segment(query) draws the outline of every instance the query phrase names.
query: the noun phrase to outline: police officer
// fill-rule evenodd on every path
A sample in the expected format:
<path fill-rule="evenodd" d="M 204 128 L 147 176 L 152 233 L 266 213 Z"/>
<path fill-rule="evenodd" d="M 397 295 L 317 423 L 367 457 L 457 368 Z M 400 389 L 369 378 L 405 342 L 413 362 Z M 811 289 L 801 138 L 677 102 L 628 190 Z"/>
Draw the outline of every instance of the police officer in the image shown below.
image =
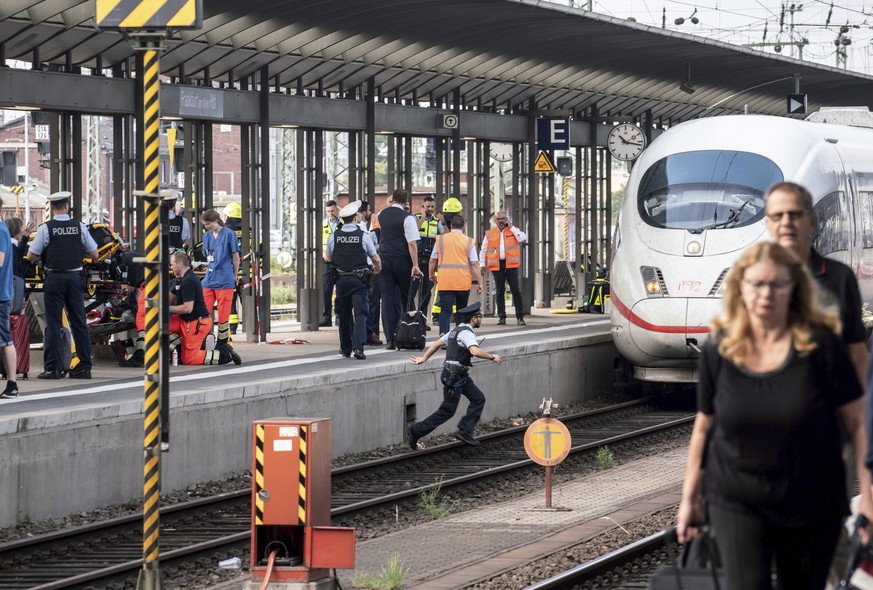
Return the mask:
<path fill-rule="evenodd" d="M 48 197 L 53 218 L 38 228 L 35 239 L 30 243 L 27 258 L 32 261 L 42 260 L 45 274 L 44 291 L 46 322 L 44 349 L 44 371 L 37 376 L 42 379 L 62 379 L 67 371 L 62 366 L 61 351 L 62 312 L 66 308 L 67 318 L 72 331 L 79 365 L 69 373 L 70 378 L 91 379 L 91 343 L 84 311 L 84 296 L 82 280 L 83 259 L 86 255 L 93 260 L 98 259 L 98 246 L 89 233 L 85 224 L 70 217 L 70 204 L 72 193 L 65 191 L 54 193 Z"/>
<path fill-rule="evenodd" d="M 418 261 L 419 267 L 423 274 L 419 310 L 426 315 L 431 298 L 431 292 L 434 284 L 429 275 L 428 270 L 429 262 L 437 237 L 443 232 L 435 212 L 436 206 L 434 197 L 426 196 L 423 200 L 421 213 L 416 214 L 419 230 Z"/>
<path fill-rule="evenodd" d="M 456 413 L 461 395 L 465 396 L 469 401 L 467 412 L 458 424 L 458 430 L 454 436 L 459 440 L 472 446 L 481 444 L 472 435 L 474 429 L 479 420 L 486 401 L 484 394 L 474 383 L 469 375 L 469 369 L 472 365 L 471 360 L 473 356 L 501 364 L 501 357 L 486 351 L 480 347 L 473 330 L 481 326 L 482 314 L 479 301 L 457 311 L 462 319 L 459 325 L 433 343 L 421 357 L 411 357 L 410 362 L 417 365 L 423 364 L 438 350 L 443 347 L 447 348 L 446 355 L 440 379 L 444 387 L 444 399 L 438 410 L 425 419 L 410 426 L 408 441 L 412 450 L 417 450 L 417 441 L 431 432 L 451 418 Z"/>
<path fill-rule="evenodd" d="M 332 324 L 331 303 L 335 286 L 334 279 L 334 275 L 331 271 L 330 263 L 327 259 L 326 254 L 327 246 L 330 236 L 340 228 L 342 224 L 341 220 L 338 216 L 339 209 L 335 200 L 328 200 L 325 205 L 325 212 L 326 216 L 323 222 L 323 229 L 322 233 L 323 243 L 323 278 L 322 282 L 323 290 L 323 317 L 318 327 L 330 327 Z"/>
<path fill-rule="evenodd" d="M 355 201 L 342 208 L 339 213 L 343 223 L 340 229 L 330 235 L 324 255 L 325 260 L 330 264 L 336 277 L 336 294 L 335 307 L 339 322 L 340 354 L 347 358 L 353 355 L 358 360 L 366 359 L 363 348 L 367 340 L 367 321 L 369 313 L 369 283 L 372 279 L 372 274 L 378 274 L 381 270 L 381 260 L 374 247 L 369 234 L 356 223 L 362 202 Z M 372 262 L 373 270 L 368 269 L 368 255 Z"/>
<path fill-rule="evenodd" d="M 175 211 L 178 197 L 178 193 L 175 189 L 161 190 L 161 206 L 168 209 L 169 248 L 171 248 L 171 252 L 178 249 L 183 249 L 185 244 L 190 238 L 190 223 L 188 219 L 181 215 L 177 215 Z"/>

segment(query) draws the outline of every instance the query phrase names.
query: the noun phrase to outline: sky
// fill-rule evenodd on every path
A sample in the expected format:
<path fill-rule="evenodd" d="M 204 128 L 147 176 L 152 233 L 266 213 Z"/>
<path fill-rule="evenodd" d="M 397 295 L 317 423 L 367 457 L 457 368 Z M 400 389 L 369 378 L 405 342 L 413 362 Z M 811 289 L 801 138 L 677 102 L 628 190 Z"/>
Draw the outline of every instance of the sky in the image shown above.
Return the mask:
<path fill-rule="evenodd" d="M 809 0 L 780 2 L 776 0 L 705 0 L 698 2 L 691 0 L 593 0 L 593 11 L 620 19 L 635 18 L 639 23 L 661 27 L 666 8 L 666 28 L 741 45 L 768 43 L 772 45 L 755 47 L 766 52 L 774 52 L 774 43 L 782 44 L 782 55 L 798 57 L 798 48 L 790 43 L 799 43 L 804 39 L 809 43 L 802 48 L 803 59 L 831 66 L 837 66 L 835 42 L 840 34 L 842 24 L 850 27 L 843 37 L 852 40 L 846 47 L 846 68 L 873 76 L 873 0 Z M 567 5 L 572 1 L 579 8 L 587 8 L 588 0 L 552 0 L 559 4 Z M 684 18 L 685 22 L 680 25 L 675 24 L 676 18 Z M 700 21 L 696 24 L 690 21 L 691 14 Z"/>

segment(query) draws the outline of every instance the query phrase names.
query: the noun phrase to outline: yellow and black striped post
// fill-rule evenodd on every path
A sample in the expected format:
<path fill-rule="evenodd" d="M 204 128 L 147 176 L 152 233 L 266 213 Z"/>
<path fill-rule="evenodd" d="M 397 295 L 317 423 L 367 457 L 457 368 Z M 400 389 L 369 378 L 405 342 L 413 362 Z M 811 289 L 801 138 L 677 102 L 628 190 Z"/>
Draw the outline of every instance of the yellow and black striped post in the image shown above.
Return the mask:
<path fill-rule="evenodd" d="M 161 433 L 161 350 L 160 329 L 162 321 L 159 296 L 161 283 L 167 273 L 167 261 L 162 259 L 160 246 L 159 163 L 159 60 L 160 39 L 149 41 L 146 37 L 143 44 L 143 70 L 140 77 L 143 91 L 143 118 L 142 125 L 144 141 L 144 191 L 135 193 L 143 200 L 141 210 L 144 218 L 145 284 L 145 357 L 144 454 L 143 567 L 137 586 L 139 590 L 154 590 L 162 588 L 159 566 L 159 516 Z"/>
<path fill-rule="evenodd" d="M 298 520 L 300 526 L 305 526 L 307 523 L 306 505 L 307 501 L 307 491 L 306 487 L 308 472 L 308 427 L 300 425 L 299 434 L 299 466 L 298 489 Z"/>

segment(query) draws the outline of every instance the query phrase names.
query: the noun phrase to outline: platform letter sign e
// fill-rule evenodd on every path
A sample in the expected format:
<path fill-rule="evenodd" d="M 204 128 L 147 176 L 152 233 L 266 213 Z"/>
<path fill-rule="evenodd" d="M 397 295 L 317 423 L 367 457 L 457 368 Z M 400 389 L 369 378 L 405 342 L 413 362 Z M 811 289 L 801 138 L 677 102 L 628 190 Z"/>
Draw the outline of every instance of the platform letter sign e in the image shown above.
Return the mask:
<path fill-rule="evenodd" d="M 569 118 L 541 118 L 537 120 L 537 145 L 540 150 L 563 149 L 570 149 L 570 129 Z"/>

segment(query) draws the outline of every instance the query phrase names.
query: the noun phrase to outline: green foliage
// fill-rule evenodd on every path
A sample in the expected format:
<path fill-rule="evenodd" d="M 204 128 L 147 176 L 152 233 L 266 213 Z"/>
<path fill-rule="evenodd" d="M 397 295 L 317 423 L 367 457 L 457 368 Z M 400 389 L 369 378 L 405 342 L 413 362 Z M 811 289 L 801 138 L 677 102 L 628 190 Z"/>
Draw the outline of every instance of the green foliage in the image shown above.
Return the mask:
<path fill-rule="evenodd" d="M 443 481 L 442 475 L 435 483 L 419 492 L 422 507 L 436 520 L 447 516 L 455 506 L 456 502 L 449 497 L 441 494 L 441 489 Z"/>
<path fill-rule="evenodd" d="M 611 469 L 615 464 L 614 457 L 614 453 L 607 446 L 603 446 L 598 449 L 596 457 L 599 465 L 603 469 Z"/>
<path fill-rule="evenodd" d="M 279 285 L 273 285 L 270 291 L 271 299 L 271 305 L 284 305 L 294 303 L 296 302 L 296 289 L 292 286 L 277 284 Z"/>
<path fill-rule="evenodd" d="M 386 564 L 382 566 L 380 574 L 376 576 L 367 572 L 355 572 L 352 581 L 353 587 L 371 590 L 396 590 L 402 587 L 403 581 L 410 569 L 404 566 L 399 554 L 394 553 Z"/>

